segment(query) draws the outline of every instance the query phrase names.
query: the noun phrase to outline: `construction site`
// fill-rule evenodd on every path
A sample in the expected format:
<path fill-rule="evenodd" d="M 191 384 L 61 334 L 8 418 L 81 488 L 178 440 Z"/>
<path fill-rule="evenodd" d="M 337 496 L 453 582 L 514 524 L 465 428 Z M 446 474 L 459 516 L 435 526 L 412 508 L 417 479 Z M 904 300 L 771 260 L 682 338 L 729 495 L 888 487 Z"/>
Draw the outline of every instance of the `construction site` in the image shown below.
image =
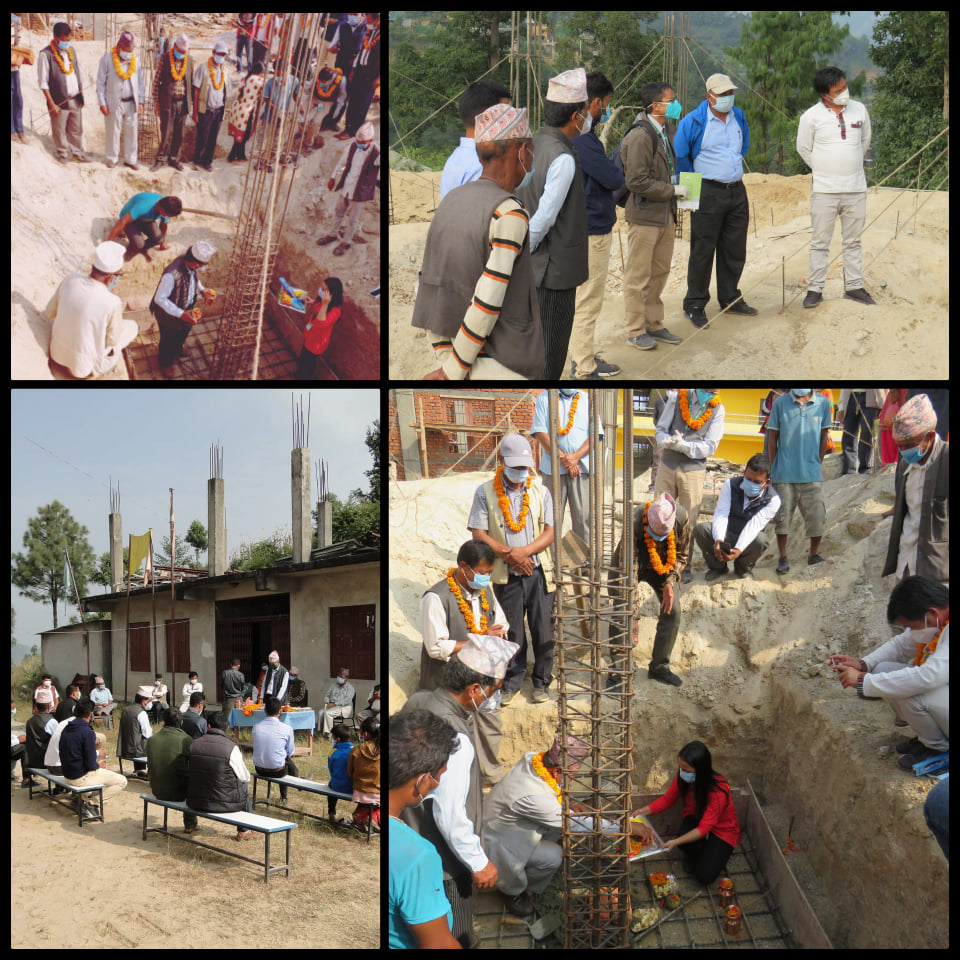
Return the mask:
<path fill-rule="evenodd" d="M 530 751 L 544 751 L 559 733 L 563 858 L 545 893 L 532 895 L 536 913 L 519 920 L 495 891 L 474 891 L 473 928 L 482 948 L 946 948 L 950 938 L 945 898 L 933 910 L 915 890 L 948 890 L 948 864 L 924 820 L 924 801 L 937 780 L 897 768 L 891 746 L 895 719 L 886 703 L 865 701 L 840 685 L 826 658 L 842 651 L 861 658 L 889 638 L 885 606 L 895 579 L 880 576 L 891 530 L 884 514 L 894 501 L 894 465 L 842 476 L 840 452 L 823 459 L 826 526 L 817 567 L 799 562 L 806 543 L 802 519 L 795 515 L 787 537 L 797 561 L 788 575 L 776 575 L 777 546 L 766 548 L 749 577 L 706 581 L 700 552 L 691 553 L 692 581 L 681 586 L 682 620 L 673 659 L 681 687 L 648 680 L 646 666 L 654 641 L 659 605 L 654 589 L 634 577 L 633 537 L 622 538 L 624 517 L 649 498 L 652 408 L 632 390 L 590 390 L 590 542 L 573 535 L 568 515 L 554 540 L 553 681 L 546 702 L 533 702 L 528 681 L 503 708 L 499 758 L 507 772 Z M 390 710 L 396 713 L 418 686 L 421 653 L 420 596 L 454 566 L 460 545 L 471 536 L 466 522 L 475 490 L 490 478 L 500 440 L 509 432 L 528 432 L 523 391 L 486 391 L 493 416 L 472 418 L 417 391 L 396 390 L 390 398 L 405 429 L 390 447 Z M 611 835 L 596 816 L 592 827 L 572 829 L 571 812 L 577 802 L 617 823 L 664 792 L 676 773 L 679 748 L 696 738 L 709 746 L 715 768 L 729 781 L 742 835 L 722 875 L 731 879 L 740 921 L 733 927 L 717 883 L 704 887 L 681 866 L 678 849 L 632 860 L 624 833 Z M 757 419 L 743 414 L 724 422 L 736 445 L 708 463 L 699 519 L 712 517 L 722 479 L 738 474 L 750 453 L 758 451 Z M 682 834 L 679 805 L 653 819 L 664 842 Z M 674 875 L 676 900 L 668 906 L 654 891 L 656 871 Z M 558 392 L 548 391 L 550 449 L 558 450 Z M 560 502 L 559 475 L 545 476 L 556 505 Z M 465 402 L 480 408 L 482 391 L 463 391 Z M 587 756 L 571 754 L 566 737 L 576 737 Z M 629 641 L 634 604 L 639 611 L 639 632 Z"/>
<path fill-rule="evenodd" d="M 379 181 L 372 200 L 364 202 L 351 243 L 318 245 L 318 240 L 338 230 L 335 210 L 344 193 L 342 176 L 333 177 L 355 140 L 344 136 L 346 110 L 335 129 L 323 129 L 323 145 L 304 150 L 305 121 L 318 106 L 313 94 L 321 68 L 333 67 L 339 52 L 332 42 L 347 19 L 337 14 L 279 14 L 265 63 L 266 82 L 277 94 L 271 99 L 259 91 L 244 162 L 226 162 L 234 140 L 223 116 L 209 172 L 194 163 L 198 127 L 188 112 L 184 125 L 179 169 L 166 163 L 151 171 L 160 143 L 160 111 L 152 93 L 159 48 L 185 33 L 193 68 L 209 62 L 215 42 L 225 42 L 226 114 L 246 79 L 236 60 L 237 14 L 22 14 L 19 48 L 36 55 L 51 43 L 54 23 L 67 22 L 83 89 L 83 147 L 89 162 L 57 161 L 48 110 L 33 62 L 19 67 L 23 112 L 23 143 L 11 138 L 12 255 L 11 379 L 74 379 L 69 369 L 50 359 L 52 325 L 46 308 L 62 282 L 73 273 L 89 276 L 96 247 L 107 239 L 125 203 L 143 192 L 179 197 L 183 212 L 169 221 L 168 250 L 127 262 L 113 293 L 123 301 L 123 319 L 136 321 L 139 331 L 110 370 L 87 378 L 115 380 L 348 380 L 380 378 L 380 214 Z M 134 56 L 145 80 L 145 102 L 138 120 L 137 169 L 106 163 L 105 123 L 97 99 L 97 65 L 114 49 L 123 30 L 135 36 Z M 183 358 L 162 373 L 158 360 L 159 327 L 149 307 L 165 269 L 199 240 L 217 248 L 202 276 L 202 285 L 217 292 L 211 303 L 196 299 L 203 313 L 189 331 Z M 306 366 L 301 358 L 312 305 L 326 281 L 339 280 L 342 301 L 325 349 Z M 379 162 L 380 99 L 378 82 L 365 119 L 374 129 L 373 149 Z"/>

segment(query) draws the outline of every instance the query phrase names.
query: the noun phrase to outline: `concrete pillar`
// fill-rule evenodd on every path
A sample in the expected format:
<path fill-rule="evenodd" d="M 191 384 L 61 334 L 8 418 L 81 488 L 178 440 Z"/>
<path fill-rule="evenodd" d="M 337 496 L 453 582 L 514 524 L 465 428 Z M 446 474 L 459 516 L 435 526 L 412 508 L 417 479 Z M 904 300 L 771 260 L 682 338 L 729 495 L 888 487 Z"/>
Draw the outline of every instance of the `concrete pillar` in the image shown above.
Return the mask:
<path fill-rule="evenodd" d="M 124 588 L 124 576 L 122 556 L 122 529 L 121 514 L 112 512 L 109 517 L 110 563 L 112 592 L 122 592 Z"/>
<path fill-rule="evenodd" d="M 312 544 L 311 501 L 311 468 L 309 447 L 292 449 L 291 458 L 292 522 L 293 548 L 293 563 L 309 562 Z"/>
<path fill-rule="evenodd" d="M 210 576 L 218 576 L 226 572 L 226 560 L 227 552 L 225 518 L 224 480 L 220 478 L 209 478 L 208 483 L 208 571 Z"/>
<path fill-rule="evenodd" d="M 323 501 L 318 503 L 318 547 L 322 548 L 332 545 L 332 501 Z"/>

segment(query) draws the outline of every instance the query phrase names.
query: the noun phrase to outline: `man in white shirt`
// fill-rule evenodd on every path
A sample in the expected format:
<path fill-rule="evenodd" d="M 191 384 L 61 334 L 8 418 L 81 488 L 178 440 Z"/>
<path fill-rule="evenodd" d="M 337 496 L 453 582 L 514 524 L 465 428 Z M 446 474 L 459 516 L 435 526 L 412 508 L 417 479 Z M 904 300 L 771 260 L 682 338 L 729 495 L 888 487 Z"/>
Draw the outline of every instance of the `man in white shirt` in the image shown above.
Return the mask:
<path fill-rule="evenodd" d="M 821 100 L 803 114 L 798 125 L 796 150 L 813 172 L 811 199 L 812 235 L 809 259 L 808 292 L 803 302 L 804 308 L 814 308 L 821 302 L 835 220 L 839 217 L 841 223 L 845 297 L 871 306 L 876 303 L 863 288 L 861 238 L 865 222 L 867 184 L 862 164 L 871 142 L 871 124 L 866 108 L 861 102 L 850 100 L 845 75 L 839 68 L 830 66 L 819 70 L 814 76 L 814 86 Z"/>

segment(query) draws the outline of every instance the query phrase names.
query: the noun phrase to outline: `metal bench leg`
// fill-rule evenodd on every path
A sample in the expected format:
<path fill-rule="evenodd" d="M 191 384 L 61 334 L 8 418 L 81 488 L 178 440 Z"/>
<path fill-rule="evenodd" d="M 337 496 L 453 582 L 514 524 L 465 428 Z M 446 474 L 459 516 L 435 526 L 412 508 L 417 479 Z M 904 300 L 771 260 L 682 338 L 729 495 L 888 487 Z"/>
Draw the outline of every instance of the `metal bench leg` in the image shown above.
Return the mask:
<path fill-rule="evenodd" d="M 292 830 L 286 830 L 286 875 L 289 879 L 291 870 L 291 848 Z"/>
<path fill-rule="evenodd" d="M 269 880 L 270 848 L 270 833 L 265 833 L 265 860 L 264 864 L 265 870 L 265 884 L 268 884 Z"/>
<path fill-rule="evenodd" d="M 145 798 L 143 801 L 143 825 L 142 840 L 145 841 L 146 839 L 147 825 L 147 818 L 148 802 Z"/>

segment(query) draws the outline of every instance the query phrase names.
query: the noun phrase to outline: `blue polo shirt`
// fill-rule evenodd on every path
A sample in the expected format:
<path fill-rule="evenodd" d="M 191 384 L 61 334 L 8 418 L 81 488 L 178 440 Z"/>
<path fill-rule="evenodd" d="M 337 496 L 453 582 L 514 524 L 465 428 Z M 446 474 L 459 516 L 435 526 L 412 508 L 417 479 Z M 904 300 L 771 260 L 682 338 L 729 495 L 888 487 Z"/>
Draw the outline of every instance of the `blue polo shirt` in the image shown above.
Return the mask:
<path fill-rule="evenodd" d="M 791 391 L 775 399 L 767 428 L 779 431 L 776 457 L 772 464 L 771 475 L 772 482 L 797 483 L 818 482 L 823 479 L 819 451 L 822 430 L 831 427 L 831 405 L 824 395 L 814 392 L 813 398 L 803 405 L 795 398 Z"/>
<path fill-rule="evenodd" d="M 577 451 L 589 437 L 589 398 L 586 390 L 579 390 L 580 397 L 572 426 L 567 434 L 558 437 L 558 446 L 561 453 Z M 544 390 L 536 397 L 531 435 L 541 432 L 549 435 L 548 391 Z M 558 407 L 560 428 L 566 428 L 574 398 L 566 397 L 560 394 Z M 551 455 L 543 451 L 540 464 L 540 471 L 545 474 L 552 474 Z M 578 463 L 584 473 L 589 473 L 589 455 L 585 455 Z M 568 471 L 561 464 L 560 475 L 567 475 Z"/>
<path fill-rule="evenodd" d="M 119 220 L 128 213 L 133 221 L 153 221 L 168 222 L 169 218 L 161 216 L 156 212 L 156 203 L 163 198 L 164 194 L 148 192 L 141 192 L 133 196 L 123 207 L 120 212 Z"/>

